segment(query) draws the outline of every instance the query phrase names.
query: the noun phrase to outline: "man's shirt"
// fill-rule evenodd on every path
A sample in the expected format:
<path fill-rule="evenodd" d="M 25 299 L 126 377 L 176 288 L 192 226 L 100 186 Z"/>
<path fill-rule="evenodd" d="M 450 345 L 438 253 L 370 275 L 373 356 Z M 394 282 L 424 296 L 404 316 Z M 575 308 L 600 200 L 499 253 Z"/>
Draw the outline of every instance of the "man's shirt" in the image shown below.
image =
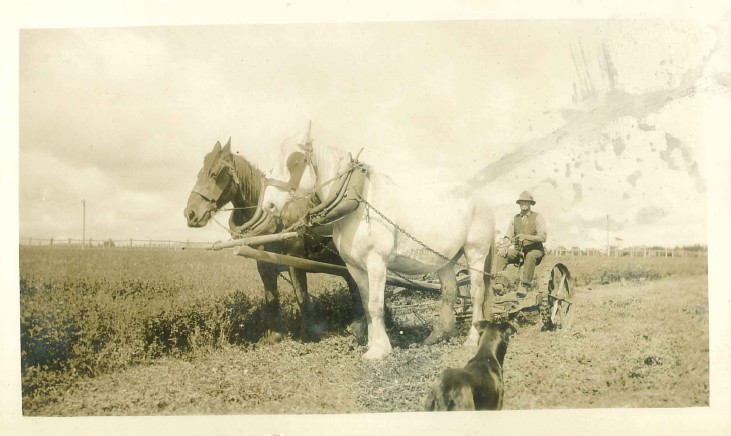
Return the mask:
<path fill-rule="evenodd" d="M 539 237 L 539 240 L 534 242 L 545 242 L 547 238 L 546 224 L 544 218 L 539 214 L 530 210 L 525 216 L 518 214 L 519 215 L 514 215 L 509 224 L 506 234 L 507 237 L 514 238 L 515 236 L 515 220 L 520 219 L 527 220 L 529 215 L 535 215 L 535 226 L 536 228 L 535 235 Z"/>

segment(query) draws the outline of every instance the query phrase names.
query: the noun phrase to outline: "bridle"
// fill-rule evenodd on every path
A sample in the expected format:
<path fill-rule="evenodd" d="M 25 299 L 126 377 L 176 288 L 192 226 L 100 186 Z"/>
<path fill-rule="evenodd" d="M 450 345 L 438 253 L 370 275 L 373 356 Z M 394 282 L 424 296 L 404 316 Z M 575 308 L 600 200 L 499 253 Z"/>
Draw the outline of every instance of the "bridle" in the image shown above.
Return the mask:
<path fill-rule="evenodd" d="M 216 181 L 211 187 L 210 184 L 202 185 L 198 183 L 193 187 L 192 191 L 208 201 L 209 205 L 207 212 L 215 213 L 218 209 L 218 203 L 222 194 L 229 186 L 232 181 L 239 188 L 240 182 L 232 166 L 220 160 L 209 172 L 208 176 Z"/>

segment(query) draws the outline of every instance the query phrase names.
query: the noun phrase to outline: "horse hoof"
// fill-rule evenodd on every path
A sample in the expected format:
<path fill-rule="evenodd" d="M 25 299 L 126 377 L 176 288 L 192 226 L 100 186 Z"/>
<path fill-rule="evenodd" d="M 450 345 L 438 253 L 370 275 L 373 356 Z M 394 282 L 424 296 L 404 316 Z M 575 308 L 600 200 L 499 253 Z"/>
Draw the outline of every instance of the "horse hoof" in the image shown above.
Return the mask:
<path fill-rule="evenodd" d="M 391 353 L 391 349 L 390 345 L 387 347 L 372 347 L 363 355 L 363 359 L 368 360 L 377 360 L 381 359 Z"/>
<path fill-rule="evenodd" d="M 353 322 L 347 327 L 347 331 L 353 335 L 359 345 L 367 345 L 367 326 L 365 320 L 359 320 Z"/>
<path fill-rule="evenodd" d="M 321 328 L 310 328 L 305 332 L 305 337 L 306 341 L 313 342 L 319 342 L 325 335 L 325 330 Z"/>
<path fill-rule="evenodd" d="M 259 342 L 263 344 L 274 344 L 282 341 L 284 338 L 282 334 L 278 332 L 272 331 L 267 331 L 263 337 L 261 338 Z"/>
<path fill-rule="evenodd" d="M 439 342 L 445 341 L 449 339 L 453 335 L 449 332 L 445 332 L 434 330 L 424 341 L 424 345 L 433 345 Z"/>

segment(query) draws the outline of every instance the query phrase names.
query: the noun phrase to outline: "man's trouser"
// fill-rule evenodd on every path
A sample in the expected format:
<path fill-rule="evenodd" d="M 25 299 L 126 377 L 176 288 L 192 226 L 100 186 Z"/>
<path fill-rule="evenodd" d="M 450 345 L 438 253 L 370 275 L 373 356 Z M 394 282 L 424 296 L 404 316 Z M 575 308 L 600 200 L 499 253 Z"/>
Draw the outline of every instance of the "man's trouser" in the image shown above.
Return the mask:
<path fill-rule="evenodd" d="M 531 288 L 535 269 L 536 266 L 540 264 L 545 254 L 544 250 L 538 249 L 530 249 L 524 252 L 524 261 L 522 271 L 521 282 L 529 289 Z M 508 263 L 516 264 L 519 259 L 519 252 L 511 246 L 508 250 L 506 257 L 498 255 L 494 256 L 494 264 L 492 269 L 494 273 L 499 272 L 504 270 Z"/>

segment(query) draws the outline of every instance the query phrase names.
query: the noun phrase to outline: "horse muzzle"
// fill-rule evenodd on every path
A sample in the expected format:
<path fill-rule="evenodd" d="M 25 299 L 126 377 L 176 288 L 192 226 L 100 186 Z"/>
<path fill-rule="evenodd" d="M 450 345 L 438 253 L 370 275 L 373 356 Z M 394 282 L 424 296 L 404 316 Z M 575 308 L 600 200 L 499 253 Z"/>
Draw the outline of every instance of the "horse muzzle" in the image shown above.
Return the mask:
<path fill-rule="evenodd" d="M 186 218 L 187 226 L 193 228 L 197 228 L 204 227 L 208 222 L 213 212 L 213 209 L 209 208 L 203 211 L 204 212 L 197 211 L 193 208 L 185 208 L 184 211 L 184 217 Z"/>

